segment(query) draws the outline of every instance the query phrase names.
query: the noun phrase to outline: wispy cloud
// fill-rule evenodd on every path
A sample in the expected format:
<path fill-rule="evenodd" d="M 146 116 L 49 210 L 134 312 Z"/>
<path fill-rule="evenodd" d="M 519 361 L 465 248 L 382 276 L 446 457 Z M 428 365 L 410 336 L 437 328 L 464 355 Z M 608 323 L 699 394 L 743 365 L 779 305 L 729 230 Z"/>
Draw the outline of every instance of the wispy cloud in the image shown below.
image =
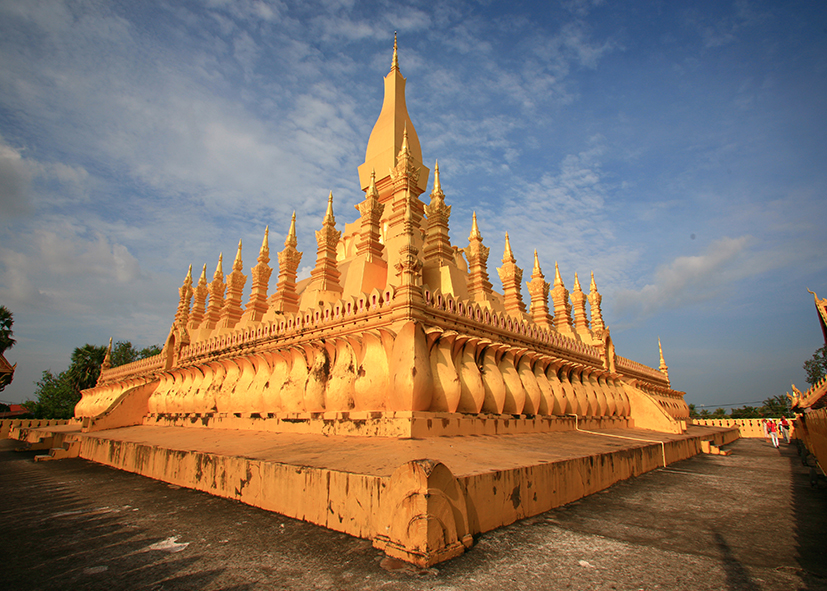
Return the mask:
<path fill-rule="evenodd" d="M 677 308 L 706 301 L 722 295 L 723 290 L 730 289 L 746 276 L 766 271 L 765 265 L 758 264 L 748 249 L 751 240 L 748 235 L 735 238 L 723 238 L 712 242 L 703 254 L 692 256 L 681 256 L 657 269 L 653 283 L 644 286 L 638 290 L 619 290 L 615 296 L 615 307 L 620 316 L 646 317 L 664 309 Z"/>

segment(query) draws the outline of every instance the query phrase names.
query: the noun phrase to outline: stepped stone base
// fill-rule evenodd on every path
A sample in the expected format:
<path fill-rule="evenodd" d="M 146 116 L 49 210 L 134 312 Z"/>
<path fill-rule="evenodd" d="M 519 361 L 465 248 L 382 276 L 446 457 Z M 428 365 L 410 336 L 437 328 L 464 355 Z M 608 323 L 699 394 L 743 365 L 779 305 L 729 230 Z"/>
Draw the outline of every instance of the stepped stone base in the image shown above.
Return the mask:
<path fill-rule="evenodd" d="M 373 545 L 393 556 L 425 567 L 458 556 L 471 546 L 476 535 L 546 511 L 662 466 L 664 454 L 669 464 L 738 439 L 738 429 L 695 427 L 680 435 L 632 429 L 606 429 L 597 434 L 577 431 L 412 439 L 374 437 L 370 438 L 144 425 L 83 434 L 79 424 L 38 431 L 17 432 L 12 435 L 42 442 L 59 440 L 64 448 L 77 450 L 79 457 L 182 486 L 232 499 L 373 541 Z"/>

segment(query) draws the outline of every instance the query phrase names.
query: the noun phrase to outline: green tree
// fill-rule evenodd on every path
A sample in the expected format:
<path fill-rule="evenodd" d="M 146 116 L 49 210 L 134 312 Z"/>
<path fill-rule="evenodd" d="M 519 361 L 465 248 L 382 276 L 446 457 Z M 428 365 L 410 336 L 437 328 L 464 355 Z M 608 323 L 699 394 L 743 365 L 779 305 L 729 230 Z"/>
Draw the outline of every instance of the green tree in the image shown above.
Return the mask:
<path fill-rule="evenodd" d="M 86 389 L 94 387 L 96 384 L 100 373 L 100 369 L 106 354 L 107 347 L 103 346 L 96 346 L 87 344 L 82 347 L 76 348 L 72 353 L 70 365 L 66 372 L 71 386 L 80 394 L 80 391 Z"/>
<path fill-rule="evenodd" d="M 12 327 L 14 322 L 12 313 L 4 306 L 0 306 L 0 355 L 15 345 L 16 340 L 12 338 L 13 334 Z"/>
<path fill-rule="evenodd" d="M 696 408 L 696 404 L 689 404 L 688 406 L 689 410 L 689 414 L 690 418 L 698 418 L 699 414 Z"/>
<path fill-rule="evenodd" d="M 741 408 L 733 408 L 730 412 L 730 418 L 759 418 L 762 416 L 760 412 L 757 408 L 749 406 L 745 406 Z"/>
<path fill-rule="evenodd" d="M 162 347 L 158 345 L 151 345 L 142 349 L 138 353 L 138 359 L 143 359 L 157 355 L 162 352 Z"/>
<path fill-rule="evenodd" d="M 807 375 L 806 380 L 808 384 L 813 385 L 820 381 L 827 373 L 827 345 L 825 345 L 815 351 L 811 359 L 804 363 L 803 368 Z"/>
<path fill-rule="evenodd" d="M 779 395 L 765 399 L 763 405 L 759 410 L 762 417 L 775 417 L 775 418 L 783 416 L 790 417 L 794 416 L 790 408 L 790 401 L 785 395 Z"/>
<path fill-rule="evenodd" d="M 726 418 L 727 414 L 725 409 L 723 408 L 718 408 L 713 412 L 712 417 L 715 418 Z"/>
<path fill-rule="evenodd" d="M 130 341 L 118 341 L 113 347 L 110 360 L 112 368 L 130 363 L 138 359 L 139 352 L 134 347 Z"/>
<path fill-rule="evenodd" d="M 62 419 L 70 419 L 73 415 L 75 406 L 81 397 L 80 393 L 73 388 L 67 370 L 56 375 L 49 370 L 43 372 L 41 380 L 37 382 L 35 393 L 37 397 L 37 401 L 27 401 L 23 405 L 35 418 Z"/>
<path fill-rule="evenodd" d="M 112 367 L 116 367 L 159 354 L 163 350 L 157 345 L 151 345 L 140 350 L 136 349 L 130 341 L 118 341 L 113 347 L 110 361 Z"/>
<path fill-rule="evenodd" d="M 56 375 L 49 370 L 43 372 L 41 380 L 37 382 L 35 391 L 36 399 L 23 404 L 37 418 L 69 419 L 73 416 L 75 405 L 82 399 L 81 391 L 96 386 L 101 368 L 108 347 L 87 344 L 72 351 L 70 367 Z M 121 365 L 161 353 L 161 348 L 155 344 L 137 351 L 130 341 L 120 341 L 113 346 L 110 360 L 113 366 Z"/>
<path fill-rule="evenodd" d="M 37 418 L 58 419 L 67 419 L 73 416 L 75 405 L 81 400 L 81 391 L 95 386 L 100 372 L 100 368 L 106 353 L 106 347 L 87 344 L 77 348 L 72 353 L 70 365 L 68 369 L 56 375 L 49 370 L 43 372 L 41 380 L 37 382 L 35 392 L 36 400 L 25 403 L 26 408 Z"/>

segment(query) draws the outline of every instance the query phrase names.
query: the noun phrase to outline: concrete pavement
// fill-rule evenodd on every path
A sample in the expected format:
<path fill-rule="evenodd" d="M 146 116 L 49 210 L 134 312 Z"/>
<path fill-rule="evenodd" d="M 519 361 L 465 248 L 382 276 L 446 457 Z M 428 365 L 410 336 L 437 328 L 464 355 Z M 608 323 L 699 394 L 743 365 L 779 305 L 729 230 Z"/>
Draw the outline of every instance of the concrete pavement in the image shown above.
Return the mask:
<path fill-rule="evenodd" d="M 618 484 L 591 497 L 480 536 L 466 555 L 423 571 L 384 557 L 368 542 L 241 504 L 76 459 L 33 463 L 34 452 L 13 452 L 14 441 L 0 441 L 0 492 L 4 501 L 0 516 L 0 553 L 3 557 L 2 589 L 154 589 L 240 590 L 245 589 L 505 589 L 710 589 L 827 589 L 827 562 L 822 555 L 827 541 L 827 488 L 813 489 L 793 446 L 776 450 L 762 440 L 738 440 L 731 456 L 699 456 Z"/>

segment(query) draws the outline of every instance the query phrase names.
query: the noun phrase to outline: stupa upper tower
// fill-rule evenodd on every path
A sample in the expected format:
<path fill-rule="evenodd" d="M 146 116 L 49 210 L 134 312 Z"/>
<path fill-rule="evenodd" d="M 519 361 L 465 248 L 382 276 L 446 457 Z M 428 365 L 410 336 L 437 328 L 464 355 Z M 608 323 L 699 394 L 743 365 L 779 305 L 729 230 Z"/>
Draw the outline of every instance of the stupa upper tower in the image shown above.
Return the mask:
<path fill-rule="evenodd" d="M 395 33 L 391 70 L 384 80 L 384 99 L 381 111 L 369 138 L 364 163 L 358 167 L 360 186 L 366 192 L 370 184 L 372 170 L 376 172 L 376 183 L 382 203 L 390 196 L 390 171 L 397 166 L 397 157 L 402 147 L 404 134 L 406 130 L 408 147 L 413 163 L 421 169 L 417 182 L 421 194 L 426 189 L 430 170 L 424 166 L 420 144 L 416 131 L 407 111 L 405 96 L 406 79 L 400 74 L 396 37 Z"/>

